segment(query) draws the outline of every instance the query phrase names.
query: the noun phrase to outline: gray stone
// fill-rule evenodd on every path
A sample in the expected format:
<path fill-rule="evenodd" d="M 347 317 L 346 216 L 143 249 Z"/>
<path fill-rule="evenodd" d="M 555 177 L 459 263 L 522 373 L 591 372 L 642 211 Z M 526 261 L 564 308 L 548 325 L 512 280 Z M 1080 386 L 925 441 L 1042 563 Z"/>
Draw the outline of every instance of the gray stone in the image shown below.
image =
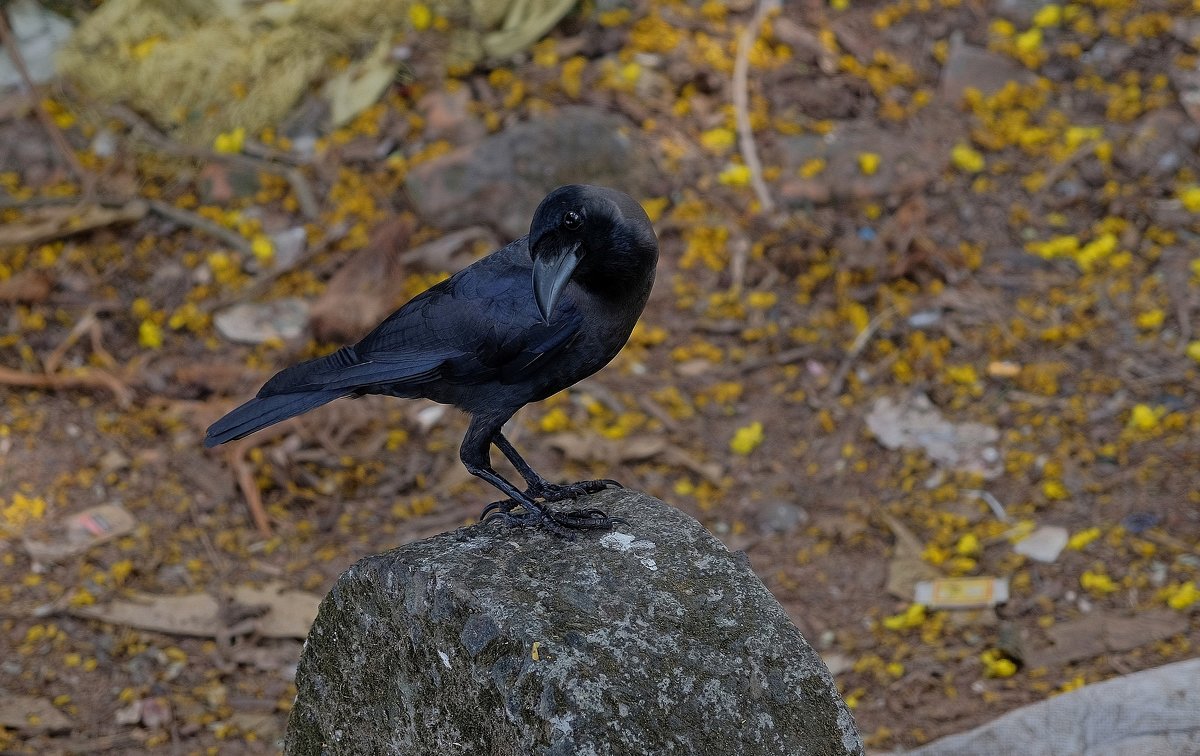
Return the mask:
<path fill-rule="evenodd" d="M 419 215 L 430 224 L 445 230 L 483 223 L 491 226 L 512 240 L 525 234 L 538 203 L 549 191 L 564 184 L 581 183 L 608 185 L 640 198 L 654 193 L 655 178 L 644 145 L 636 138 L 637 128 L 621 116 L 589 107 L 567 107 L 534 121 L 522 122 L 475 143 L 414 167 L 406 176 L 406 187 Z"/>
<path fill-rule="evenodd" d="M 477 524 L 361 560 L 342 575 L 321 606 L 306 643 L 297 674 L 298 694 L 285 737 L 286 754 L 817 754 L 863 754 L 851 714 L 838 695 L 828 670 L 757 577 L 694 519 L 646 495 L 624 490 L 601 493 L 576 505 L 601 508 L 630 522 L 614 532 L 583 533 L 572 542 L 538 530 L 508 529 L 495 522 Z"/>
<path fill-rule="evenodd" d="M 940 87 L 942 96 L 950 103 L 956 105 L 960 103 L 967 88 L 976 89 L 984 95 L 990 95 L 1000 90 L 1010 81 L 1026 85 L 1034 80 L 1034 75 L 1011 58 L 965 43 L 961 34 L 952 35 L 947 59 L 942 72 Z"/>
<path fill-rule="evenodd" d="M 774 154 L 768 153 L 775 163 L 783 167 L 785 176 L 794 176 L 781 182 L 778 194 L 784 203 L 794 206 L 905 195 L 920 191 L 940 175 L 949 162 L 950 147 L 962 136 L 961 118 L 951 117 L 945 109 L 932 106 L 902 129 L 896 130 L 879 125 L 873 117 L 837 122 L 827 135 L 808 134 L 780 137 L 776 142 Z M 795 170 L 818 158 L 825 161 L 825 169 L 813 178 L 794 177 Z M 879 164 L 876 172 L 868 176 L 862 172 L 859 161 L 864 152 L 879 155 Z"/>
<path fill-rule="evenodd" d="M 33 0 L 18 0 L 5 7 L 12 32 L 32 82 L 40 84 L 49 81 L 55 74 L 55 55 L 72 33 L 72 24 L 61 16 L 44 8 Z M 0 91 L 22 85 L 20 74 L 7 51 L 0 45 Z"/>

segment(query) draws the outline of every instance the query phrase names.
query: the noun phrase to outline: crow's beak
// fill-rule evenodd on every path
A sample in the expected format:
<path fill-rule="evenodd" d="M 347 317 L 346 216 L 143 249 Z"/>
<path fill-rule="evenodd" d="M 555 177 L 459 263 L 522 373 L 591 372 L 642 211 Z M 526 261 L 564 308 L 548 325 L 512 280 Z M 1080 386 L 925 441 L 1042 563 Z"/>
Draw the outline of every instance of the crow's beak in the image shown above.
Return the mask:
<path fill-rule="evenodd" d="M 579 252 L 580 242 L 540 254 L 534 258 L 532 279 L 535 301 L 544 323 L 549 323 L 555 303 L 568 282 L 580 259 Z"/>

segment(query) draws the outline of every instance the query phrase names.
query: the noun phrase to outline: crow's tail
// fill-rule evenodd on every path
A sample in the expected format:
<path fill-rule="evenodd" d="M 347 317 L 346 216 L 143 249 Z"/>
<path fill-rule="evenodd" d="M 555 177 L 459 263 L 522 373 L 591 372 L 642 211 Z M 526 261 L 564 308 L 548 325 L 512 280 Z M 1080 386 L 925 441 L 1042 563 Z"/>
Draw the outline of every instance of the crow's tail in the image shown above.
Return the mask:
<path fill-rule="evenodd" d="M 344 390 L 325 390 L 273 395 L 256 397 L 230 412 L 209 428 L 204 441 L 204 447 L 211 447 L 244 437 L 254 432 L 332 401 L 349 393 Z"/>

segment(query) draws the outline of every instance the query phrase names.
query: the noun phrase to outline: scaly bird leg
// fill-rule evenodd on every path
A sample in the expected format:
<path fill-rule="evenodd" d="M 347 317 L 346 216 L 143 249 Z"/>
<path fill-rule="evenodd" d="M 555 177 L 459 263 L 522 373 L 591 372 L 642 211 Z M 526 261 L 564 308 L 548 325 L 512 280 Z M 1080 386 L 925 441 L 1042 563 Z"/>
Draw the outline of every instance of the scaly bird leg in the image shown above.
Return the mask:
<path fill-rule="evenodd" d="M 492 441 L 521 475 L 530 487 L 524 492 L 531 496 L 541 498 L 548 502 L 553 502 L 576 498 L 611 488 L 623 488 L 622 484 L 614 480 L 608 479 L 588 480 L 565 484 L 554 484 L 546 480 L 530 467 L 512 445 L 501 433 L 497 431 Z"/>
<path fill-rule="evenodd" d="M 491 468 L 489 450 L 493 438 L 497 435 L 506 417 L 486 423 L 474 416 L 460 449 L 460 458 L 468 472 L 488 482 L 505 494 L 509 499 L 489 504 L 481 514 L 481 520 L 493 514 L 510 527 L 523 526 L 542 527 L 568 539 L 574 539 L 573 530 L 586 529 L 611 529 L 616 522 L 598 510 L 585 510 L 581 512 L 555 512 L 543 504 L 537 503 L 534 497 L 519 490 Z M 521 506 L 522 512 L 513 513 L 517 506 Z"/>

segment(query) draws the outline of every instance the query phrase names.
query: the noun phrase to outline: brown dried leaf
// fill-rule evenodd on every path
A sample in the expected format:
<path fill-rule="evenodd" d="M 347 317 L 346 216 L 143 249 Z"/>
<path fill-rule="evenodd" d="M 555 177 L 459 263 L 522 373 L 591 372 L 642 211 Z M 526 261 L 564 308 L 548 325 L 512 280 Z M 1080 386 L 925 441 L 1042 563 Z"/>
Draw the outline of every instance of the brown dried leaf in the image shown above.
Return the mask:
<path fill-rule="evenodd" d="M 0 727 L 17 730 L 28 733 L 63 731 L 71 728 L 71 721 L 46 699 L 20 695 L 5 695 L 0 698 Z"/>
<path fill-rule="evenodd" d="M 35 270 L 24 270 L 15 274 L 7 280 L 0 282 L 0 302 L 11 303 L 39 303 L 47 299 L 53 288 L 54 280 L 44 272 Z"/>
<path fill-rule="evenodd" d="M 1055 666 L 1091 658 L 1107 652 L 1123 652 L 1186 632 L 1189 626 L 1188 618 L 1183 614 L 1163 609 L 1146 611 L 1130 616 L 1099 612 L 1087 617 L 1058 624 L 1046 630 L 1052 644 L 1031 651 L 1026 659 L 1031 666 Z"/>
<path fill-rule="evenodd" d="M 311 326 L 315 336 L 324 341 L 349 342 L 359 339 L 388 314 L 394 306 L 402 269 L 400 252 L 405 248 L 415 227 L 415 220 L 409 215 L 402 215 L 388 221 L 376 228 L 368 245 L 358 251 L 334 274 L 327 287 L 311 308 Z"/>

